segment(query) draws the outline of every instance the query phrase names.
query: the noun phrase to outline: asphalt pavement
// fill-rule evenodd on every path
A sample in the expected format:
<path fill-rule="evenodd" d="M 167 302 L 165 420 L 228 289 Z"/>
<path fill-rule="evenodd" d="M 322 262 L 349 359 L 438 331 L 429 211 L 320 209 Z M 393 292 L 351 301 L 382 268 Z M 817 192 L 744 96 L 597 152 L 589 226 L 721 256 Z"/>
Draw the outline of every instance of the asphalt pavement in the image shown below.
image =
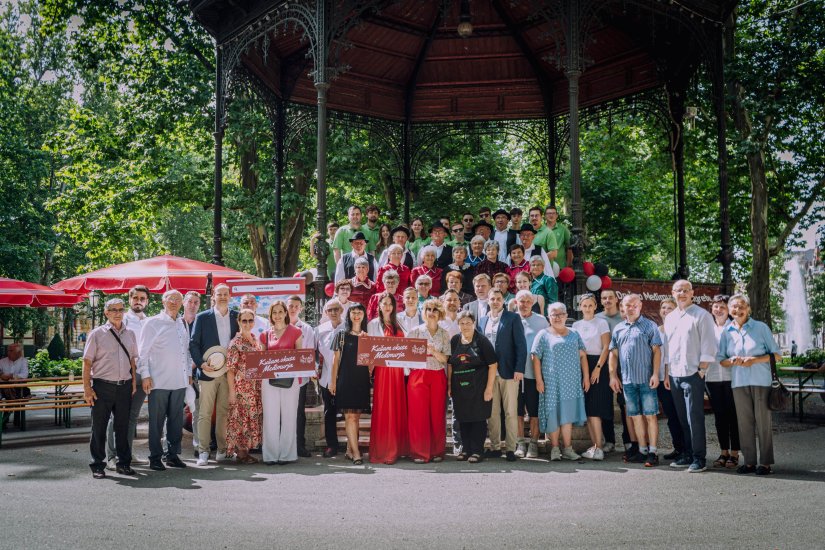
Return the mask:
<path fill-rule="evenodd" d="M 456 462 L 450 457 L 442 464 L 418 465 L 403 461 L 393 465 L 351 465 L 342 455 L 330 460 L 317 455 L 286 466 L 213 464 L 198 469 L 190 452 L 185 453 L 188 469 L 157 472 L 136 464 L 136 479 L 109 473 L 105 480 L 93 480 L 88 467 L 88 428 L 42 428 L 40 438 L 31 430 L 15 437 L 11 429 L 0 450 L 0 548 L 185 548 L 571 548 L 823 548 L 825 535 L 822 518 L 825 507 L 825 428 L 813 422 L 775 433 L 776 474 L 766 477 L 742 476 L 725 469 L 692 474 L 663 465 L 653 469 L 623 464 L 619 453 L 611 453 L 605 461 L 549 462 L 545 458 L 519 461 L 489 460 L 477 465 Z M 137 439 L 136 454 L 145 457 L 148 453 L 145 439 Z M 711 434 L 708 457 L 719 454 Z M 712 416 L 707 415 L 708 427 L 712 432 Z"/>

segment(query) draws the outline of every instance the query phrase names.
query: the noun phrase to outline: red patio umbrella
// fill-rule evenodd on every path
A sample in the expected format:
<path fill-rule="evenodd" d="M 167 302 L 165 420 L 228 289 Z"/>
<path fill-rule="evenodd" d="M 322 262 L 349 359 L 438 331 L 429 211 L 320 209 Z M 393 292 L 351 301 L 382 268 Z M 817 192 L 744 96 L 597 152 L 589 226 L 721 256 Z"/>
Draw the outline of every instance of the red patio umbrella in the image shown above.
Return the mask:
<path fill-rule="evenodd" d="M 234 279 L 256 279 L 257 277 L 229 268 L 195 260 L 169 255 L 164 255 L 153 258 L 120 264 L 70 278 L 57 283 L 53 287 L 72 294 L 85 294 L 90 291 L 97 290 L 107 293 L 127 293 L 134 285 L 145 285 L 152 293 L 162 293 L 169 289 L 176 289 L 183 293 L 192 290 L 205 295 L 207 284 L 207 278 L 211 273 L 213 286 Z"/>
<path fill-rule="evenodd" d="M 70 294 L 46 286 L 8 278 L 0 277 L 0 307 L 70 307 L 82 301 L 85 297 Z"/>

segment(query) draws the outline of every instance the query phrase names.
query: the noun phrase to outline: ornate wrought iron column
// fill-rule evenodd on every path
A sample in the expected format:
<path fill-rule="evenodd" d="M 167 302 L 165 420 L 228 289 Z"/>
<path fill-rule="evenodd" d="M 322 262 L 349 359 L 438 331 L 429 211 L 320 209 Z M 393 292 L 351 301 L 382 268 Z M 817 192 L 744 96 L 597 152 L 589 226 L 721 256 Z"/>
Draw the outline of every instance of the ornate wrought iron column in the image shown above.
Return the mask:
<path fill-rule="evenodd" d="M 550 195 L 550 204 L 556 204 L 557 170 L 557 164 L 556 160 L 557 150 L 557 120 L 555 116 L 548 116 L 547 121 L 547 136 L 548 146 L 547 157 L 548 179 L 548 184 Z"/>
<path fill-rule="evenodd" d="M 329 83 L 327 79 L 327 34 L 329 11 L 329 7 L 326 0 L 316 0 L 315 31 L 315 45 L 316 49 L 314 75 L 314 82 L 317 94 L 317 130 L 316 173 L 317 179 L 316 196 L 317 216 L 316 229 L 322 235 L 326 235 L 326 193 L 328 124 L 327 117 L 327 92 L 329 88 Z M 314 282 L 315 290 L 315 298 L 316 318 L 320 319 L 325 299 L 325 286 L 327 282 L 326 262 L 330 252 L 326 239 L 319 239 L 316 246 L 317 270 L 317 276 Z"/>
<path fill-rule="evenodd" d="M 675 179 L 676 193 L 676 214 L 678 241 L 678 262 L 676 273 L 677 278 L 686 279 L 690 276 L 687 262 L 686 224 L 685 213 L 684 149 L 684 132 L 685 94 L 683 89 L 678 89 L 672 82 L 668 82 L 666 87 L 670 120 L 669 130 L 672 167 Z"/>
<path fill-rule="evenodd" d="M 225 100 L 225 93 L 226 85 L 223 70 L 223 55 L 220 47 L 216 46 L 215 52 L 216 62 L 216 93 L 214 138 L 215 142 L 214 192 L 213 211 L 213 254 L 212 263 L 223 266 L 222 255 L 222 152 L 224 132 Z"/>
<path fill-rule="evenodd" d="M 286 116 L 285 101 L 278 99 L 276 105 L 275 136 L 275 213 L 275 234 L 274 253 L 273 257 L 274 263 L 274 273 L 277 278 L 283 275 L 281 255 L 282 235 L 282 189 L 285 166 L 285 148 Z"/>
<path fill-rule="evenodd" d="M 732 250 L 730 228 L 728 178 L 728 170 L 727 165 L 728 157 L 726 136 L 725 87 L 724 65 L 725 61 L 724 40 L 724 28 L 718 33 L 712 66 L 712 82 L 717 131 L 720 227 L 721 247 L 720 258 L 722 266 L 722 282 L 723 292 L 730 294 L 733 290 L 732 267 Z"/>

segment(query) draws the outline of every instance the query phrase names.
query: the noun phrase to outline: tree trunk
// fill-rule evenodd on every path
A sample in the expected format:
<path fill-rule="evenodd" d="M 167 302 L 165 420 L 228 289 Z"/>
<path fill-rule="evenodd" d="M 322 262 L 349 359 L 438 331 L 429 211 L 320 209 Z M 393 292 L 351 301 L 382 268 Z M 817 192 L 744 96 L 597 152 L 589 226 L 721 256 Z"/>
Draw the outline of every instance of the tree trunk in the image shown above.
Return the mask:
<path fill-rule="evenodd" d="M 257 275 L 265 278 L 272 277 L 272 259 L 268 249 L 268 239 L 266 228 L 261 224 L 249 223 L 247 227 L 249 235 L 252 258 L 255 263 Z M 257 145 L 252 139 L 242 145 L 238 144 L 241 150 L 240 167 L 240 174 L 242 186 L 251 196 L 257 191 L 259 179 L 254 167 L 258 161 Z"/>
<path fill-rule="evenodd" d="M 392 177 L 388 174 L 383 174 L 382 177 L 383 189 L 388 213 L 391 220 L 397 219 L 397 197 L 392 185 Z"/>
<path fill-rule="evenodd" d="M 281 248 L 281 255 L 284 275 L 288 276 L 298 270 L 299 253 L 302 241 L 305 224 L 306 208 L 306 200 L 303 200 L 295 206 L 283 220 L 283 228 Z M 293 179 L 294 192 L 306 199 L 311 174 L 305 171 Z"/>

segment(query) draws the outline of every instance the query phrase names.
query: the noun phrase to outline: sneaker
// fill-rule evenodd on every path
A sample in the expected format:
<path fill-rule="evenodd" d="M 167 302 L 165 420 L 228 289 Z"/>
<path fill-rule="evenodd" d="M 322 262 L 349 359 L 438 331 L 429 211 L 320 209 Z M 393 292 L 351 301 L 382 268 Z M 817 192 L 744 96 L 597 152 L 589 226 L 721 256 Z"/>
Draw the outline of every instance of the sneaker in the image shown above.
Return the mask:
<path fill-rule="evenodd" d="M 596 452 L 596 451 L 600 449 L 594 446 L 586 450 L 582 455 L 582 457 L 588 459 L 592 460 L 595 458 Z"/>
<path fill-rule="evenodd" d="M 524 458 L 528 449 L 526 449 L 527 445 L 525 442 L 519 442 L 516 449 L 514 453 L 516 457 L 520 458 Z"/>
<path fill-rule="evenodd" d="M 561 452 L 561 458 L 568 460 L 577 460 L 582 457 L 574 451 L 572 447 L 565 447 Z"/>
<path fill-rule="evenodd" d="M 559 447 L 552 447 L 550 455 L 550 460 L 553 461 L 560 461 L 561 459 L 561 453 Z"/>
<path fill-rule="evenodd" d="M 140 458 L 133 454 L 131 458 L 131 463 L 134 464 L 149 464 L 149 460 L 147 459 Z"/>
<path fill-rule="evenodd" d="M 106 470 L 112 471 L 116 471 L 117 465 L 117 461 L 114 457 L 108 461 L 106 466 Z"/>
<path fill-rule="evenodd" d="M 697 460 L 692 462 L 688 468 L 688 473 L 698 473 L 706 471 L 706 464 L 702 461 Z"/>
<path fill-rule="evenodd" d="M 509 462 L 513 462 L 517 460 L 517 455 L 512 451 L 507 451 L 506 454 L 506 460 Z"/>
<path fill-rule="evenodd" d="M 462 454 L 463 453 L 463 449 L 462 445 L 458 444 L 453 445 L 453 455 L 457 456 Z"/>
<path fill-rule="evenodd" d="M 218 451 L 217 453 L 216 451 L 216 462 L 220 462 L 226 460 L 228 455 L 228 453 L 226 452 L 222 452 Z"/>
<path fill-rule="evenodd" d="M 602 451 L 605 453 L 609 453 L 615 451 L 615 445 L 614 443 L 606 442 L 602 447 Z"/>
<path fill-rule="evenodd" d="M 598 460 L 596 461 L 604 460 L 604 453 L 602 449 L 596 448 L 596 449 L 594 453 L 593 460 Z"/>
<path fill-rule="evenodd" d="M 644 464 L 646 468 L 647 467 L 654 467 L 659 465 L 659 459 L 656 453 L 649 453 L 646 460 Z"/>
<path fill-rule="evenodd" d="M 201 452 L 198 457 L 198 459 L 196 463 L 196 466 L 205 466 L 208 464 L 209 454 L 208 452 Z"/>
<path fill-rule="evenodd" d="M 646 463 L 648 455 L 640 453 L 641 452 L 637 452 L 630 456 L 626 457 L 625 462 L 630 463 L 642 464 Z"/>
<path fill-rule="evenodd" d="M 692 461 L 689 457 L 681 456 L 673 462 L 671 462 L 669 466 L 673 468 L 686 468 L 690 466 Z"/>
<path fill-rule="evenodd" d="M 527 453 L 525 454 L 526 458 L 538 458 L 539 455 L 538 446 L 536 442 L 530 442 L 528 445 Z"/>

